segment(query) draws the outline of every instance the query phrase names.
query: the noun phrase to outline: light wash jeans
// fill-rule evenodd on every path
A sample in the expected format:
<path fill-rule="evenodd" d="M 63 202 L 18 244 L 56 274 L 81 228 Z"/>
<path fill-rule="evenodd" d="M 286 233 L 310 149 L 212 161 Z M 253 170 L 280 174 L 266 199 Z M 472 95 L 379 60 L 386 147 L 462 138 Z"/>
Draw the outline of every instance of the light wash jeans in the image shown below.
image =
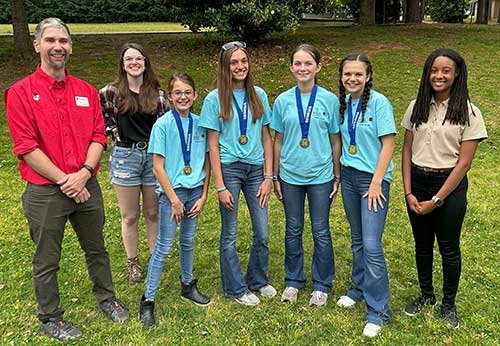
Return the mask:
<path fill-rule="evenodd" d="M 263 166 L 239 162 L 221 165 L 224 184 L 234 198 L 234 210 L 229 210 L 219 203 L 222 224 L 220 242 L 220 264 L 222 284 L 225 295 L 232 297 L 240 297 L 250 290 L 256 290 L 268 284 L 268 258 L 269 254 L 268 243 L 268 213 L 267 206 L 262 209 L 259 205 L 259 199 L 256 195 L 263 180 Z M 250 219 L 252 224 L 253 238 L 247 269 L 246 276 L 243 276 L 236 248 L 236 243 L 238 235 L 238 212 L 240 191 L 243 191 L 250 215 Z"/>
<path fill-rule="evenodd" d="M 164 264 L 174 242 L 177 225 L 174 219 L 170 222 L 171 212 L 171 204 L 166 195 L 162 193 L 159 199 L 159 226 L 157 239 L 153 253 L 150 258 L 149 262 L 146 285 L 145 298 L 153 301 L 157 291 Z M 204 187 L 200 186 L 192 189 L 182 188 L 175 189 L 175 193 L 184 205 L 186 211 L 180 223 L 179 238 L 180 249 L 181 279 L 184 283 L 192 281 L 192 273 L 194 250 L 194 241 L 196 233 L 198 218 L 188 218 L 187 213 L 201 196 Z"/>
<path fill-rule="evenodd" d="M 382 236 L 389 205 L 389 197 L 390 185 L 385 179 L 382 183 L 382 192 L 387 200 L 383 203 L 384 209 L 378 207 L 378 211 L 368 210 L 368 199 L 362 196 L 368 191 L 373 175 L 350 167 L 343 167 L 341 175 L 342 196 L 345 212 L 350 226 L 352 243 L 351 247 L 353 259 L 352 266 L 352 285 L 346 294 L 355 301 L 365 300 L 367 306 L 366 321 L 379 325 L 388 323 L 390 318 L 390 311 L 388 302 L 389 296 L 389 283 L 387 269 L 382 246 Z"/>
<path fill-rule="evenodd" d="M 330 293 L 334 274 L 334 255 L 329 225 L 329 216 L 331 201 L 329 196 L 333 187 L 333 180 L 323 184 L 305 185 L 293 185 L 280 180 L 286 219 L 285 244 L 285 285 L 299 289 L 303 287 L 306 281 L 304 270 L 304 252 L 302 242 L 304 223 L 304 207 L 306 193 L 308 201 L 312 233 L 314 244 L 311 273 L 314 290 Z"/>

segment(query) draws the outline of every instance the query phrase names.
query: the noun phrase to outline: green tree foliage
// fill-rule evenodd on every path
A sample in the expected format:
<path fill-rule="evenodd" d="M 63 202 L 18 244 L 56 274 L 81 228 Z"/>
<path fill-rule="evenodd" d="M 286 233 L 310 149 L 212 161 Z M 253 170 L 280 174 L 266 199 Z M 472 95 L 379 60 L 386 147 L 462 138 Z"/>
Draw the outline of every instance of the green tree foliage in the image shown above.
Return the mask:
<path fill-rule="evenodd" d="M 462 23 L 465 16 L 465 12 L 468 1 L 464 0 L 429 0 L 428 7 L 428 13 L 431 17 L 433 21 L 445 23 Z"/>
<path fill-rule="evenodd" d="M 211 8 L 207 10 L 208 19 L 212 26 L 216 28 L 219 33 L 250 41 L 258 40 L 270 33 L 274 32 L 291 31 L 298 27 L 302 6 L 297 6 L 298 1 L 280 1 L 270 0 L 266 1 L 258 0 L 241 0 L 240 2 L 232 3 L 217 9 Z"/>
<path fill-rule="evenodd" d="M 84 1 L 78 0 L 25 0 L 27 16 L 30 23 L 37 23 L 42 19 L 48 17 L 58 17 L 69 23 L 77 22 L 84 23 L 135 22 L 162 21 L 174 21 L 178 20 L 178 9 L 172 5 L 177 1 L 155 0 L 88 0 Z M 0 0 L 0 8 L 5 10 L 0 11 L 0 23 L 11 23 L 10 5 L 8 0 Z"/>

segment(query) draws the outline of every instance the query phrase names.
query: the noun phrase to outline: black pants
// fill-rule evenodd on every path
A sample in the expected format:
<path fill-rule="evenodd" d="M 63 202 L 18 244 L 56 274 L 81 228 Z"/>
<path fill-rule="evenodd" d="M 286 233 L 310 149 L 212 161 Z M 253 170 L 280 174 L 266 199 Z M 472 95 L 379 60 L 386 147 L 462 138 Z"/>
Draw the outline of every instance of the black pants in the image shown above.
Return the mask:
<path fill-rule="evenodd" d="M 432 277 L 434 239 L 436 238 L 442 259 L 443 277 L 443 298 L 442 302 L 444 306 L 454 306 L 460 278 L 461 270 L 460 236 L 467 205 L 467 198 L 468 181 L 466 175 L 454 191 L 444 200 L 444 205 L 436 208 L 430 213 L 426 215 L 418 215 L 408 209 L 409 216 L 415 241 L 416 263 L 421 294 L 427 297 L 434 296 Z M 420 201 L 430 200 L 436 194 L 447 178 L 448 174 L 431 173 L 422 171 L 412 167 L 411 176 L 412 180 L 412 193 Z"/>
<path fill-rule="evenodd" d="M 29 224 L 31 238 L 36 246 L 33 262 L 33 279 L 35 294 L 38 304 L 38 318 L 43 322 L 62 318 L 64 311 L 59 305 L 60 301 L 57 273 L 59 269 L 62 242 L 64 235 L 65 224 L 69 219 L 77 235 L 80 245 L 84 252 L 89 275 L 93 283 L 93 292 L 99 302 L 103 301 L 114 296 L 111 272 L 108 253 L 105 248 L 103 236 L 104 216 L 104 209 L 101 191 L 96 177 L 89 180 L 86 186 L 91 195 L 87 202 L 78 204 L 61 192 L 59 186 L 53 185 L 44 186 L 28 183 L 22 198 L 24 212 Z"/>

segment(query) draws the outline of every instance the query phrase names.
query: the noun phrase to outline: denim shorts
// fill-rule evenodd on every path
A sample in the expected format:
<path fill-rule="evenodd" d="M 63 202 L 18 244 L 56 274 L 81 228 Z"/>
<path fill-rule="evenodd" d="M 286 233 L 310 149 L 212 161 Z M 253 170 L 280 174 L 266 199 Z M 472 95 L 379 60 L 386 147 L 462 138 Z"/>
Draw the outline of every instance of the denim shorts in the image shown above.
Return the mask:
<path fill-rule="evenodd" d="M 153 172 L 152 159 L 152 154 L 148 154 L 146 149 L 129 148 L 123 147 L 113 146 L 111 151 L 110 160 L 110 179 L 111 183 L 123 186 L 133 186 L 144 185 L 153 186 L 158 184 Z"/>

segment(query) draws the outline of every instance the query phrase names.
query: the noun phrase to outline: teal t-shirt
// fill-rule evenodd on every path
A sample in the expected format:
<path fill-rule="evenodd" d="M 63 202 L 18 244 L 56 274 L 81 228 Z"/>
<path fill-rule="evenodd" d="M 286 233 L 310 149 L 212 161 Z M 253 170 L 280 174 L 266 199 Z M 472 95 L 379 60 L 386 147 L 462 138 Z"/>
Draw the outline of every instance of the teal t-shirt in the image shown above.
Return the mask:
<path fill-rule="evenodd" d="M 310 123 L 308 136 L 310 144 L 306 149 L 299 145 L 302 137 L 296 102 L 295 87 L 284 92 L 277 97 L 273 107 L 273 116 L 271 124 L 271 128 L 283 135 L 283 142 L 280 155 L 280 178 L 288 183 L 297 185 L 325 183 L 333 179 L 333 162 L 330 138 L 330 134 L 339 133 L 339 102 L 337 97 L 330 91 L 318 86 L 316 99 L 313 108 Z M 305 114 L 311 94 L 301 94 L 302 106 Z"/>
<path fill-rule="evenodd" d="M 178 130 L 175 119 L 171 110 L 157 120 L 153 127 L 150 137 L 148 153 L 159 154 L 165 158 L 164 165 L 165 170 L 173 188 L 193 188 L 203 185 L 206 174 L 203 168 L 205 157 L 208 147 L 206 129 L 199 126 L 199 116 L 192 114 L 193 122 L 193 134 L 191 146 L 191 159 L 190 164 L 192 171 L 191 175 L 186 175 L 183 171 L 185 164 Z M 189 119 L 181 117 L 182 127 L 187 138 Z M 156 191 L 159 193 L 164 192 L 160 185 Z"/>
<path fill-rule="evenodd" d="M 396 134 L 396 130 L 392 106 L 389 100 L 383 95 L 371 89 L 370 98 L 368 102 L 363 122 L 361 122 L 362 118 L 360 114 L 355 133 L 355 138 L 357 150 L 356 154 L 351 154 L 347 151 L 350 144 L 350 138 L 348 130 L 348 110 L 346 109 L 343 122 L 340 126 L 340 130 L 342 135 L 342 147 L 341 164 L 345 166 L 349 166 L 361 171 L 373 174 L 375 172 L 382 146 L 380 137 L 391 134 Z M 390 183 L 392 181 L 391 174 L 394 167 L 392 159 L 383 178 Z M 352 114 L 355 114 L 359 99 L 352 101 Z M 349 95 L 344 99 L 348 102 Z"/>
<path fill-rule="evenodd" d="M 233 117 L 226 122 L 219 116 L 220 108 L 217 89 L 211 91 L 204 100 L 200 116 L 199 126 L 219 132 L 219 146 L 221 163 L 227 164 L 239 161 L 248 164 L 262 165 L 264 162 L 264 153 L 261 139 L 262 137 L 262 127 L 270 124 L 271 115 L 271 111 L 266 93 L 260 87 L 255 87 L 256 92 L 262 103 L 264 108 L 264 115 L 254 123 L 251 116 L 250 107 L 248 108 L 247 131 L 248 142 L 243 145 L 239 143 L 240 131 L 238 114 L 233 99 L 232 106 Z M 242 108 L 245 94 L 245 89 L 235 89 L 233 93 L 240 108 Z"/>

